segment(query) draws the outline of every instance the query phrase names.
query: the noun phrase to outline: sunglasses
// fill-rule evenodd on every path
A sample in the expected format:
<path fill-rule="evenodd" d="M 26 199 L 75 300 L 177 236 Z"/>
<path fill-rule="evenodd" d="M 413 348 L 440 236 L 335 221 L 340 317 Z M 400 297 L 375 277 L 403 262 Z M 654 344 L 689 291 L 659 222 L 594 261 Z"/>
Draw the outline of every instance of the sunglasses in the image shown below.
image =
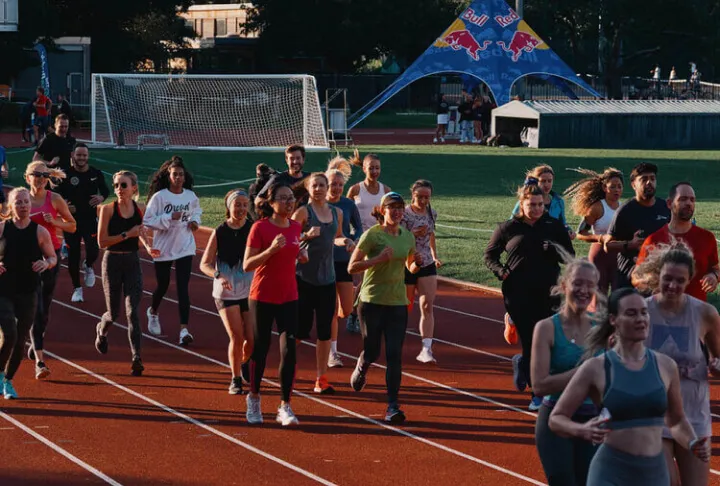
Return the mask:
<path fill-rule="evenodd" d="M 114 183 L 114 188 L 116 189 L 120 188 L 125 189 L 129 186 L 128 185 L 126 182 L 121 182 L 119 183 Z"/>
<path fill-rule="evenodd" d="M 280 196 L 282 197 L 275 198 L 275 201 L 283 203 L 289 202 L 293 202 L 297 199 L 295 197 L 291 196 Z"/>
<path fill-rule="evenodd" d="M 31 175 L 38 178 L 42 177 L 43 178 L 50 178 L 50 172 L 41 172 L 35 171 L 29 174 Z"/>

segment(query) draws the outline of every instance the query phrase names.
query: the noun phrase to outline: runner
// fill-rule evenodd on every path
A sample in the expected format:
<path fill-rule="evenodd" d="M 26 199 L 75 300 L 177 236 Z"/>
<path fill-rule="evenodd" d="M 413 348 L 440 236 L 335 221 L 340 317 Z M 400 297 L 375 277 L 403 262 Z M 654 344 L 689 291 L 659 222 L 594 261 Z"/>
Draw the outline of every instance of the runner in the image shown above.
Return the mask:
<path fill-rule="evenodd" d="M 615 274 L 617 270 L 617 255 L 615 251 L 606 252 L 603 242 L 603 236 L 607 233 L 615 213 L 619 209 L 623 188 L 623 173 L 613 168 L 607 168 L 602 174 L 586 169 L 574 169 L 587 177 L 571 185 L 565 192 L 565 196 L 571 199 L 573 212 L 582 219 L 577 235 L 579 240 L 591 243 L 588 258 L 600 272 L 599 288 L 606 296 L 615 278 Z"/>
<path fill-rule="evenodd" d="M 280 183 L 289 185 L 293 190 L 297 207 L 306 204 L 308 199 L 308 194 L 303 181 L 311 174 L 302 170 L 305 163 L 306 149 L 301 145 L 290 145 L 285 150 L 285 157 L 288 170 L 277 173 L 273 173 L 264 186 L 261 187 L 255 199 L 255 206 L 258 207 L 262 201 L 267 198 L 267 193 L 271 183 Z M 267 214 L 258 216 L 268 217 L 271 215 Z M 260 167 L 258 166 L 256 173 Z"/>
<path fill-rule="evenodd" d="M 412 273 L 417 273 L 422 265 L 419 254 L 415 254 L 415 241 L 412 234 L 401 225 L 405 206 L 403 198 L 397 193 L 391 192 L 382 197 L 380 206 L 374 211 L 378 223 L 363 234 L 352 255 L 348 267 L 349 274 L 365 272 L 358 299 L 358 308 L 363 338 L 363 348 L 351 377 L 351 385 L 355 391 L 361 391 L 365 387 L 369 366 L 379 358 L 383 335 L 385 339 L 386 363 L 386 383 L 388 404 L 385 421 L 395 424 L 404 423 L 406 416 L 399 406 L 398 398 L 402 375 L 402 350 L 407 327 L 408 301 L 404 283 L 404 270 L 406 266 Z"/>
<path fill-rule="evenodd" d="M 132 357 L 131 374 L 135 376 L 141 376 L 144 369 L 140 353 L 142 333 L 138 310 L 143 291 L 142 269 L 138 252 L 140 240 L 150 254 L 150 245 L 145 241 L 142 223 L 145 205 L 135 201 L 138 194 L 138 183 L 136 174 L 128 171 L 119 171 L 112 176 L 114 191 L 118 201 L 101 206 L 97 231 L 99 246 L 105 250 L 102 261 L 102 279 L 106 306 L 106 310 L 96 328 L 95 347 L 100 354 L 108 353 L 108 344 L 107 335 L 112 324 L 118 318 L 123 295 L 125 299 L 125 310 L 128 328 L 128 338 Z"/>
<path fill-rule="evenodd" d="M 588 310 L 598 292 L 599 271 L 587 259 L 572 259 L 565 267 L 553 292 L 562 296 L 563 301 L 559 312 L 537 324 L 534 331 L 531 370 L 533 390 L 538 396 L 544 396 L 538 415 L 535 428 L 536 447 L 549 485 L 585 485 L 589 466 L 596 449 L 591 443 L 575 438 L 561 437 L 548 428 L 548 420 L 551 412 L 568 383 L 577 370 L 583 354 L 585 338 L 593 324 Z M 577 423 L 587 422 L 598 414 L 598 410 L 591 400 L 586 400 L 572 418 Z"/>
<path fill-rule="evenodd" d="M 705 342 L 711 355 L 715 357 L 709 370 L 715 377 L 720 376 L 719 360 L 720 352 L 720 317 L 715 307 L 691 295 L 687 290 L 694 277 L 696 263 L 688 247 L 682 241 L 671 245 L 658 244 L 647 256 L 644 262 L 636 266 L 634 274 L 643 288 L 647 288 L 653 295 L 647 299 L 650 319 L 650 329 L 646 344 L 649 348 L 672 358 L 679 368 L 680 380 L 680 390 L 684 411 L 697 436 L 711 441 L 712 429 L 710 406 L 710 390 L 708 378 L 708 363 L 700 343 Z M 663 433 L 663 446 L 672 484 L 681 484 L 685 486 L 709 485 L 709 463 L 701 461 L 673 440 L 670 430 L 664 428 Z"/>
<path fill-rule="evenodd" d="M 343 367 L 343 363 L 337 351 L 338 323 L 339 318 L 348 319 L 353 309 L 353 278 L 347 271 L 349 259 L 355 245 L 363 231 L 358 209 L 354 202 L 348 198 L 343 196 L 344 186 L 349 179 L 352 171 L 352 166 L 347 160 L 341 157 L 337 157 L 330 161 L 326 175 L 330 183 L 330 187 L 327 198 L 328 202 L 342 211 L 342 228 L 343 236 L 351 239 L 354 243 L 346 247 L 334 246 L 334 254 L 337 300 L 336 311 L 333 317 L 331 332 L 331 348 L 328 363 L 329 368 Z"/>
<path fill-rule="evenodd" d="M 241 395 L 243 378 L 249 380 L 249 368 L 247 364 L 253 349 L 253 338 L 254 316 L 249 310 L 248 299 L 253 273 L 243 271 L 243 260 L 246 250 L 248 237 L 253 223 L 248 215 L 251 200 L 246 190 L 238 188 L 228 192 L 224 199 L 226 221 L 213 231 L 205 249 L 200 266 L 201 271 L 206 275 L 213 278 L 213 289 L 212 293 L 217 309 L 229 338 L 228 356 L 232 377 L 228 392 L 233 395 Z"/>
<path fill-rule="evenodd" d="M 422 342 L 422 349 L 415 359 L 423 363 L 437 363 L 432 351 L 432 342 L 434 334 L 434 301 L 437 290 L 437 270 L 442 264 L 437 255 L 435 236 L 435 222 L 438 214 L 431 208 L 430 204 L 433 188 L 431 182 L 426 180 L 417 180 L 411 188 L 412 199 L 411 204 L 406 207 L 402 225 L 414 234 L 415 239 L 416 251 L 422 257 L 423 265 L 418 272 L 414 274 L 406 270 L 405 279 L 407 295 L 409 302 L 409 312 L 413 307 L 416 289 L 417 291 L 421 314 L 419 326 Z"/>
<path fill-rule="evenodd" d="M 38 288 L 40 281 L 40 273 L 48 271 L 57 265 L 57 258 L 50 235 L 45 228 L 30 220 L 31 200 L 29 191 L 24 188 L 15 188 L 7 196 L 11 217 L 0 224 L 0 236 L 4 243 L 4 252 L 0 268 L 0 377 L 2 377 L 2 392 L 5 399 L 14 399 L 18 397 L 12 382 L 23 356 L 24 346 L 33 323 L 37 308 Z"/>
<path fill-rule="evenodd" d="M 625 485 L 642 486 L 670 486 L 663 446 L 663 427 L 666 423 L 674 440 L 681 446 L 703 461 L 710 461 L 711 445 L 707 438 L 698 439 L 683 411 L 678 367 L 671 358 L 646 348 L 644 343 L 648 338 L 649 317 L 646 300 L 632 288 L 620 288 L 611 294 L 608 304 L 608 316 L 595 326 L 586 340 L 586 356 L 592 356 L 605 349 L 612 348 L 601 356 L 588 359 L 573 376 L 552 412 L 549 421 L 550 428 L 555 434 L 578 438 L 601 444 L 590 465 L 587 486 Z M 584 423 L 575 422 L 571 419 L 587 397 L 607 408 L 607 415 L 602 414 Z M 610 347 L 609 340 L 614 335 L 614 344 Z"/>
<path fill-rule="evenodd" d="M 279 370 L 282 398 L 276 418 L 283 426 L 296 425 L 298 421 L 290 405 L 296 366 L 296 335 L 298 328 L 298 293 L 295 275 L 297 261 L 307 262 L 307 252 L 300 249 L 300 235 L 302 231 L 300 224 L 290 219 L 295 205 L 295 198 L 290 185 L 280 182 L 271 182 L 267 191 L 267 199 L 261 200 L 258 209 L 262 214 L 272 213 L 270 217 L 262 219 L 254 224 L 249 234 L 243 266 L 245 272 L 254 271 L 249 297 L 249 308 L 255 319 L 254 336 L 254 347 L 250 362 L 250 392 L 247 396 L 246 418 L 249 424 L 258 424 L 263 422 L 261 407 L 260 390 L 271 340 L 273 321 L 277 326 L 280 348 L 280 361 Z"/>
<path fill-rule="evenodd" d="M 544 193 L 537 184 L 537 179 L 530 178 L 518 190 L 518 199 L 520 203 L 520 213 L 509 221 L 501 223 L 492 236 L 485 251 L 485 264 L 502 282 L 502 291 L 506 310 L 517 328 L 522 348 L 522 354 L 513 356 L 514 383 L 517 389 L 522 392 L 530 383 L 530 365 L 533 330 L 537 322 L 552 315 L 560 301 L 549 292 L 556 284 L 560 271 L 561 255 L 556 249 L 557 244 L 570 254 L 575 255 L 568 232 L 562 223 L 545 212 Z M 534 411 L 539 409 L 543 399 L 533 394 L 529 408 Z M 508 253 L 504 264 L 500 259 L 503 253 Z"/>
<path fill-rule="evenodd" d="M 58 182 L 65 178 L 65 173 L 58 169 L 49 169 L 44 162 L 31 162 L 26 168 L 25 177 L 30 189 L 31 201 L 31 212 L 30 217 L 32 221 L 48 230 L 58 261 L 60 260 L 60 253 L 61 243 L 57 235 L 57 230 L 72 233 L 76 230 L 76 223 L 70 212 L 67 204 L 59 194 L 49 191 L 46 187 L 55 188 Z M 59 265 L 55 265 L 40 274 L 40 285 L 38 289 L 37 309 L 31 333 L 31 345 L 28 351 L 28 357 L 36 361 L 36 379 L 43 379 L 50 374 L 49 368 L 45 365 L 43 353 L 45 332 L 49 319 L 49 313 L 55 289 Z"/>
<path fill-rule="evenodd" d="M 171 160 L 165 162 L 152 177 L 148 191 L 148 204 L 142 224 L 154 230 L 151 255 L 154 261 L 157 285 L 153 293 L 151 306 L 147 309 L 148 331 L 155 336 L 162 335 L 162 330 L 157 312 L 170 283 L 171 266 L 175 263 L 176 283 L 180 321 L 179 343 L 186 346 L 193 342 L 193 338 L 188 329 L 190 309 L 190 298 L 188 289 L 192 265 L 192 259 L 196 252 L 196 245 L 193 233 L 199 228 L 202 211 L 197 197 L 193 190 L 193 177 L 187 170 L 181 157 L 173 156 Z"/>

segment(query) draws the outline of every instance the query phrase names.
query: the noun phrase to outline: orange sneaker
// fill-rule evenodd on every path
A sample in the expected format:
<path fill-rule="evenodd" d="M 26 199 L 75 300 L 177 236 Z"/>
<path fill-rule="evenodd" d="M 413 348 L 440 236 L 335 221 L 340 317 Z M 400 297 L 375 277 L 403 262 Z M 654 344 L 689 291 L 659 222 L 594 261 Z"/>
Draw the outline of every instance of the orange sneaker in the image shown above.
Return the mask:
<path fill-rule="evenodd" d="M 518 341 L 518 337 L 516 327 L 512 321 L 508 313 L 506 313 L 504 317 L 504 322 L 505 326 L 504 333 L 504 337 L 507 343 L 511 345 L 517 345 Z"/>
<path fill-rule="evenodd" d="M 314 389 L 314 392 L 322 394 L 333 394 L 335 391 L 333 387 L 329 383 L 325 375 L 317 378 Z"/>

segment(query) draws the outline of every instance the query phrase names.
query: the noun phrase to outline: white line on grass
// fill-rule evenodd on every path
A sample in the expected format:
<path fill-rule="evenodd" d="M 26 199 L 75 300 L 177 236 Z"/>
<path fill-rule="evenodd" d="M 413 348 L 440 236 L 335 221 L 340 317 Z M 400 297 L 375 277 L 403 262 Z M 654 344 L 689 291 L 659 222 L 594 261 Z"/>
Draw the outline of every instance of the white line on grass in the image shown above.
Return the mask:
<path fill-rule="evenodd" d="M 142 169 L 151 172 L 157 171 L 157 168 L 135 164 L 123 162 L 116 161 L 108 159 L 92 156 L 91 160 L 107 163 L 123 167 L 129 167 L 138 169 Z M 223 182 L 228 180 L 200 174 L 192 174 L 196 177 L 212 181 L 218 181 Z M 158 169 L 160 164 L 157 165 Z"/>
<path fill-rule="evenodd" d="M 0 411 L 0 417 L 9 422 L 33 437 L 72 462 L 82 468 L 109 484 L 116 486 L 122 486 L 122 484 L 111 478 L 92 466 L 83 461 L 60 446 L 34 431 L 4 412 Z M 45 352 L 50 355 L 52 353 Z"/>
<path fill-rule="evenodd" d="M 441 224 L 440 223 L 436 223 L 436 227 L 451 229 L 455 229 L 459 230 L 477 232 L 489 233 L 493 233 L 495 231 L 494 230 L 479 228 L 470 228 L 458 226 Z"/>

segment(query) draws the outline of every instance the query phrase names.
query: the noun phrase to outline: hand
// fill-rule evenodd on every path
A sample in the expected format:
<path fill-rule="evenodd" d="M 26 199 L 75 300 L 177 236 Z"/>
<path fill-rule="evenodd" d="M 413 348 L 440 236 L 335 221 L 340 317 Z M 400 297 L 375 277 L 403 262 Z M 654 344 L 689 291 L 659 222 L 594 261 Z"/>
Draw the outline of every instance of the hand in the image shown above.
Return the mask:
<path fill-rule="evenodd" d="M 507 279 L 509 277 L 510 273 L 508 269 L 504 269 L 500 276 L 500 280 L 503 281 Z"/>
<path fill-rule="evenodd" d="M 423 261 L 422 255 L 421 254 L 416 252 L 415 254 L 414 252 L 413 258 L 414 262 L 418 268 L 421 267 L 422 267 Z"/>
<path fill-rule="evenodd" d="M 220 277 L 219 280 L 221 284 L 223 289 L 228 291 L 232 291 L 233 290 L 232 285 L 233 284 L 224 277 Z"/>
<path fill-rule="evenodd" d="M 43 218 L 46 222 L 50 223 L 54 223 L 54 219 L 52 215 L 49 213 L 43 213 Z"/>
<path fill-rule="evenodd" d="M 604 253 L 609 253 L 609 250 L 608 245 L 612 239 L 612 238 L 609 234 L 605 234 L 605 235 L 600 236 L 598 242 L 602 245 Z"/>
<path fill-rule="evenodd" d="M 270 247 L 271 251 L 274 253 L 278 251 L 283 248 L 286 244 L 286 239 L 284 235 L 280 234 L 278 234 L 274 239 Z"/>
<path fill-rule="evenodd" d="M 176 211 L 172 213 L 171 218 L 173 220 L 179 220 L 182 216 L 182 212 L 178 211 Z"/>
<path fill-rule="evenodd" d="M 321 233 L 321 228 L 318 226 L 314 226 L 310 228 L 310 230 L 305 233 L 305 239 L 307 240 L 319 237 Z"/>
<path fill-rule="evenodd" d="M 711 443 L 708 437 L 703 437 L 701 438 L 697 438 L 691 441 L 689 445 L 689 449 L 691 453 L 704 462 L 709 462 L 711 455 Z"/>
<path fill-rule="evenodd" d="M 700 282 L 702 287 L 703 292 L 707 293 L 711 293 L 715 291 L 718 285 L 718 281 L 717 277 L 714 272 L 710 272 L 702 278 Z"/>
<path fill-rule="evenodd" d="M 52 159 L 49 164 L 50 165 L 54 167 L 55 166 L 59 163 L 60 159 L 60 157 L 58 156 Z"/>
<path fill-rule="evenodd" d="M 5 268 L 4 263 L 0 262 L 0 275 L 1 275 L 7 271 L 6 266 Z"/>
<path fill-rule="evenodd" d="M 306 263 L 309 261 L 309 257 L 308 253 L 306 249 L 301 249 L 299 252 L 298 256 L 297 261 L 302 264 Z"/>
<path fill-rule="evenodd" d="M 546 251 L 548 250 L 550 246 L 550 242 L 548 240 L 544 240 L 546 241 L 543 241 L 543 250 Z"/>
<path fill-rule="evenodd" d="M 596 445 L 603 443 L 610 430 L 610 429 L 606 427 L 608 419 L 596 416 L 582 425 L 579 432 L 579 437 Z"/>
<path fill-rule="evenodd" d="M 346 250 L 348 253 L 352 253 L 354 250 L 356 246 L 354 241 L 351 239 L 350 238 L 346 238 L 345 241 L 345 246 Z"/>
<path fill-rule="evenodd" d="M 147 250 L 149 251 L 148 252 L 152 258 L 157 258 L 161 256 L 161 252 L 159 249 L 151 248 Z"/>
<path fill-rule="evenodd" d="M 126 233 L 128 238 L 134 238 L 139 237 L 142 229 L 142 225 L 136 225 L 128 231 Z"/>
<path fill-rule="evenodd" d="M 436 268 L 438 268 L 442 267 L 443 263 L 439 259 L 435 258 L 435 264 Z"/>
<path fill-rule="evenodd" d="M 574 240 L 576 237 L 576 233 L 572 230 L 568 230 L 568 233 L 571 240 Z"/>
<path fill-rule="evenodd" d="M 199 227 L 198 223 L 194 221 L 192 221 L 188 223 L 188 228 L 193 232 L 197 231 Z"/>
<path fill-rule="evenodd" d="M 378 262 L 382 263 L 383 262 L 388 262 L 392 260 L 393 255 L 394 251 L 391 247 L 385 247 L 378 256 Z"/>
<path fill-rule="evenodd" d="M 642 245 L 643 241 L 644 243 L 645 238 L 641 236 L 644 232 L 641 230 L 639 230 L 634 233 L 633 239 L 629 242 L 628 243 L 628 247 L 635 250 L 639 249 Z"/>
<path fill-rule="evenodd" d="M 412 230 L 412 232 L 416 238 L 422 237 L 426 235 L 427 233 L 427 226 L 423 225 Z"/>
<path fill-rule="evenodd" d="M 70 203 L 68 201 L 68 207 L 69 211 L 71 214 L 75 214 L 76 212 L 76 207 Z"/>
<path fill-rule="evenodd" d="M 38 260 L 32 263 L 32 270 L 37 273 L 41 273 L 49 268 L 49 263 L 44 260 Z"/>
<path fill-rule="evenodd" d="M 104 201 L 104 197 L 101 195 L 94 195 L 90 198 L 89 202 L 90 206 L 95 207 Z"/>

